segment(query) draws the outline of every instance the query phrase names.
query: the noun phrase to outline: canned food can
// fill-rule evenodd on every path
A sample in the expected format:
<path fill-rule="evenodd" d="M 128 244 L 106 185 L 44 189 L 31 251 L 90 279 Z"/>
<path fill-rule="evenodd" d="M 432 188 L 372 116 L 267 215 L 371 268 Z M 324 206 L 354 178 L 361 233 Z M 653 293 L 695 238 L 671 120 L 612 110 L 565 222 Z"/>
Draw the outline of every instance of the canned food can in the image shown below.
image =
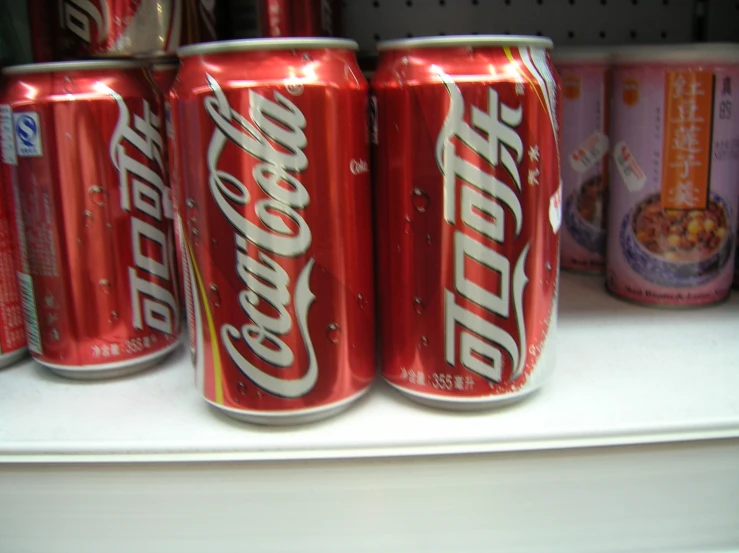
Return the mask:
<path fill-rule="evenodd" d="M 215 0 L 87 0 L 83 2 L 76 0 L 60 0 L 58 10 L 63 56 L 71 59 L 106 56 L 129 56 L 163 51 L 173 54 L 180 45 L 215 40 Z"/>
<path fill-rule="evenodd" d="M 739 99 L 739 44 L 692 44 L 620 50 L 615 57 L 610 204 L 608 222 L 607 287 L 614 295 L 636 303 L 673 307 L 701 306 L 719 302 L 728 296 L 733 279 L 739 187 L 735 179 L 739 171 L 739 126 L 732 107 Z"/>
<path fill-rule="evenodd" d="M 562 85 L 562 139 L 563 223 L 561 242 L 561 268 L 569 270 L 588 273 L 603 273 L 605 265 L 606 227 L 608 177 L 610 96 L 610 51 L 600 48 L 563 48 L 554 50 L 553 59 L 560 76 Z"/>
<path fill-rule="evenodd" d="M 266 39 L 234 41 L 187 47 L 179 50 L 182 66 L 171 96 L 180 189 L 179 196 L 192 296 L 187 317 L 194 322 L 196 381 L 206 400 L 230 416 L 254 423 L 285 424 L 318 420 L 342 410 L 368 390 L 375 372 L 374 307 L 369 149 L 367 126 L 367 86 L 355 58 L 356 42 L 332 39 Z"/>
<path fill-rule="evenodd" d="M 9 181 L 5 174 L 5 168 L 0 166 L 0 368 L 8 366 L 27 354 L 22 306 L 17 284 L 17 266 L 18 258 L 16 235 L 17 231 L 15 203 Z M 0 128 L 4 128 L 12 124 L 8 109 L 0 104 Z M 2 140 L 0 144 L 2 151 L 2 159 L 12 160 L 15 155 L 10 143 Z"/>
<path fill-rule="evenodd" d="M 18 235 L 20 256 L 19 281 L 25 315 L 29 349 L 36 360 L 59 374 L 74 378 L 100 378 L 126 374 L 151 366 L 177 346 L 180 322 L 176 285 L 173 272 L 174 256 L 171 194 L 165 181 L 161 99 L 142 61 L 104 60 L 27 65 L 4 69 L 8 82 L 0 102 L 10 124 L 3 126 L 3 144 L 11 144 L 16 155 L 4 159 L 20 214 Z"/>
<path fill-rule="evenodd" d="M 559 168 L 559 83 L 547 52 L 553 45 L 548 38 L 509 36 L 464 36 L 380 42 L 380 62 L 372 84 L 376 120 L 372 132 L 375 143 L 376 230 L 378 238 L 378 294 L 383 376 L 392 385 L 419 402 L 450 409 L 476 409 L 495 406 L 524 397 L 540 387 L 548 378 L 554 365 L 553 343 L 556 318 L 562 192 Z"/>

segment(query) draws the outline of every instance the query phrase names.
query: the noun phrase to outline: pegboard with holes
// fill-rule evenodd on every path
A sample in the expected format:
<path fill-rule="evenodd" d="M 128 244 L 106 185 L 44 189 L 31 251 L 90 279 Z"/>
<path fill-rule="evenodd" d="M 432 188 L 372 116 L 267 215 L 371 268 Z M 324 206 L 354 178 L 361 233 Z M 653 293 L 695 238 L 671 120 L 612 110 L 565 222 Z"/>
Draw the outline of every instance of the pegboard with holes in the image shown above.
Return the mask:
<path fill-rule="evenodd" d="M 710 39 L 712 35 L 721 40 L 739 40 L 739 2 L 724 0 L 345 0 L 345 34 L 359 42 L 361 51 L 367 53 L 374 51 L 377 41 L 398 38 L 458 34 L 522 34 L 550 36 L 558 45 L 595 45 L 676 43 Z"/>

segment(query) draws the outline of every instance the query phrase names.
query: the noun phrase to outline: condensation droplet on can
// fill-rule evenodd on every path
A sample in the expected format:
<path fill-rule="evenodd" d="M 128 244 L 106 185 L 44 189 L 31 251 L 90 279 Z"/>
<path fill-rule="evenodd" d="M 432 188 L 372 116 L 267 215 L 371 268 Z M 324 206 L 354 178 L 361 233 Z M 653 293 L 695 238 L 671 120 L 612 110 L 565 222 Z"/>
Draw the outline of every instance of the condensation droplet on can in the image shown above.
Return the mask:
<path fill-rule="evenodd" d="M 364 310 L 368 308 L 369 306 L 369 301 L 361 294 L 359 294 L 357 299 L 360 309 Z"/>
<path fill-rule="evenodd" d="M 106 223 L 106 227 L 108 230 L 112 230 L 114 228 L 112 223 Z"/>
<path fill-rule="evenodd" d="M 187 217 L 189 221 L 193 223 L 197 223 L 198 219 L 198 208 L 197 204 L 194 199 L 188 198 L 186 201 L 187 213 Z"/>
<path fill-rule="evenodd" d="M 213 247 L 214 245 L 214 247 L 218 245 L 217 239 L 213 238 L 212 237 L 211 243 Z"/>
<path fill-rule="evenodd" d="M 312 61 L 312 59 L 311 55 L 307 53 L 303 53 L 302 56 L 302 60 L 307 62 Z"/>
<path fill-rule="evenodd" d="M 420 315 L 424 312 L 425 308 L 424 304 L 421 298 L 419 297 L 415 297 L 413 301 L 414 309 L 415 312 Z"/>
<path fill-rule="evenodd" d="M 89 194 L 92 202 L 97 206 L 101 206 L 105 205 L 105 191 L 101 186 L 94 185 L 89 188 Z"/>
<path fill-rule="evenodd" d="M 427 210 L 429 205 L 430 199 L 426 192 L 419 188 L 414 188 L 412 195 L 412 203 L 415 209 L 424 214 Z"/>
<path fill-rule="evenodd" d="M 428 338 L 425 336 L 421 336 L 421 341 L 419 345 L 419 349 L 423 348 L 428 347 Z"/>
<path fill-rule="evenodd" d="M 111 285 L 109 281 L 106 279 L 101 279 L 99 282 L 99 288 L 101 292 L 107 295 L 110 294 L 111 289 Z"/>
<path fill-rule="evenodd" d="M 192 243 L 195 247 L 200 245 L 200 234 L 197 228 L 193 228 L 191 232 L 191 237 Z"/>
<path fill-rule="evenodd" d="M 410 235 L 412 233 L 412 229 L 413 225 L 411 219 L 408 217 L 406 217 L 404 223 L 404 232 L 406 235 Z"/>
<path fill-rule="evenodd" d="M 237 385 L 237 389 L 240 395 L 246 395 L 247 391 L 247 385 L 240 381 Z"/>
<path fill-rule="evenodd" d="M 551 263 L 547 262 L 546 265 L 546 270 L 548 271 L 552 271 L 553 268 Z"/>
<path fill-rule="evenodd" d="M 218 288 L 215 284 L 211 284 L 209 288 L 209 293 L 211 301 L 215 307 L 220 307 L 221 301 L 220 294 Z"/>
<path fill-rule="evenodd" d="M 113 324 L 114 323 L 118 320 L 119 316 L 117 312 L 115 311 L 110 312 L 109 323 Z"/>
<path fill-rule="evenodd" d="M 339 341 L 341 333 L 340 327 L 336 323 L 332 323 L 328 326 L 326 336 L 332 343 L 337 344 Z"/>
<path fill-rule="evenodd" d="M 94 217 L 92 212 L 88 210 L 85 210 L 83 214 L 84 218 L 84 225 L 86 228 L 90 228 L 92 226 Z"/>
<path fill-rule="evenodd" d="M 431 244 L 432 242 L 432 238 L 431 234 L 427 234 L 426 236 L 426 240 L 427 244 Z"/>

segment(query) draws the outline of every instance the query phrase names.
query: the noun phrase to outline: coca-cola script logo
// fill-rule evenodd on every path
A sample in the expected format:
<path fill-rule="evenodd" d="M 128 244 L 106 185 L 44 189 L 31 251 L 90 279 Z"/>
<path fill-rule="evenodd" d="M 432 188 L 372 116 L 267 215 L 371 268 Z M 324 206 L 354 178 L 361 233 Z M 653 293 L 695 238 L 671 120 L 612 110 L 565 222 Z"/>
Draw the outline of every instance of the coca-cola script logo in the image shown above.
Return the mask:
<path fill-rule="evenodd" d="M 110 143 L 110 158 L 119 175 L 120 197 L 121 208 L 130 214 L 133 265 L 129 267 L 129 280 L 134 328 L 141 331 L 145 327 L 171 335 L 176 331 L 179 318 L 177 303 L 171 291 L 153 282 L 151 275 L 172 284 L 172 268 L 173 264 L 172 237 L 159 229 L 165 218 L 172 218 L 171 201 L 163 180 L 164 166 L 162 155 L 163 139 L 160 129 L 161 119 L 151 112 L 149 102 L 142 100 L 142 116 L 134 115 L 132 121 L 128 106 L 119 94 L 106 86 L 105 91 L 116 100 L 119 111 L 119 118 Z M 151 163 L 143 164 L 129 154 L 131 148 L 143 155 Z M 160 225 L 151 224 L 152 220 Z"/>
<path fill-rule="evenodd" d="M 210 193 L 220 212 L 233 228 L 235 246 L 234 269 L 245 288 L 239 293 L 239 303 L 248 323 L 223 324 L 220 329 L 220 338 L 231 359 L 244 375 L 265 391 L 281 397 L 296 398 L 307 394 L 316 384 L 318 373 L 317 362 L 307 323 L 309 309 L 315 298 L 310 289 L 310 277 L 315 261 L 312 257 L 303 267 L 296 281 L 293 299 L 290 292 L 290 276 L 280 263 L 280 258 L 294 258 L 305 254 L 312 243 L 311 230 L 301 213 L 310 203 L 309 193 L 297 177 L 309 164 L 304 150 L 307 144 L 305 132 L 306 119 L 298 107 L 285 96 L 274 90 L 272 100 L 253 90 L 248 91 L 249 119 L 232 108 L 220 86 L 212 76 L 206 75 L 213 95 L 204 98 L 204 106 L 215 126 L 207 151 Z M 299 378 L 281 378 L 264 371 L 242 355 L 238 346 L 242 341 L 257 358 L 278 372 L 294 367 L 297 357 L 283 338 L 293 331 L 293 321 L 288 310 L 291 300 L 308 360 L 308 370 Z M 248 187 L 239 177 L 219 168 L 219 162 L 225 147 L 230 142 L 257 161 L 250 175 L 267 197 L 253 202 Z M 260 225 L 247 219 L 244 209 L 251 204 Z M 259 249 L 256 258 L 248 254 L 247 240 Z M 266 303 L 268 312 L 259 308 Z M 292 229 L 285 221 L 292 221 Z"/>
<path fill-rule="evenodd" d="M 60 7 L 61 26 L 74 34 L 89 44 L 93 42 L 93 35 L 99 43 L 107 39 L 110 23 L 110 17 L 107 1 L 98 2 L 97 5 L 87 0 L 60 0 Z M 94 30 L 96 34 L 92 35 Z"/>
<path fill-rule="evenodd" d="M 505 243 L 506 215 L 514 217 L 516 239 L 521 234 L 524 215 L 520 199 L 521 181 L 518 166 L 523 158 L 523 144 L 517 129 L 523 119 L 523 106 L 511 107 L 501 103 L 495 89 L 489 86 L 487 111 L 472 105 L 470 126 L 464 120 L 466 105 L 460 89 L 450 77 L 442 73 L 440 77 L 449 94 L 450 102 L 446 118 L 437 140 L 436 153 L 437 164 L 444 178 L 444 217 L 446 222 L 454 227 L 454 290 L 445 289 L 445 356 L 448 364 L 456 365 L 456 325 L 460 324 L 459 359 L 463 367 L 497 383 L 502 381 L 503 352 L 508 355 L 512 363 L 511 381 L 522 373 L 526 360 L 526 336 L 523 303 L 524 290 L 528 282 L 525 266 L 531 243 L 526 244 L 516 259 L 511 260 L 479 241 L 470 231 L 475 231 L 499 244 Z M 518 342 L 509 332 L 457 303 L 457 294 L 498 317 L 508 319 L 513 309 L 519 336 Z M 498 273 L 500 280 L 495 290 L 484 288 L 466 277 L 466 268 L 477 264 Z M 457 148 L 467 148 L 495 169 L 501 165 L 508 177 L 504 182 L 457 154 Z M 460 189 L 460 207 L 456 205 L 458 178 L 467 184 Z M 459 216 L 463 224 L 456 224 Z"/>

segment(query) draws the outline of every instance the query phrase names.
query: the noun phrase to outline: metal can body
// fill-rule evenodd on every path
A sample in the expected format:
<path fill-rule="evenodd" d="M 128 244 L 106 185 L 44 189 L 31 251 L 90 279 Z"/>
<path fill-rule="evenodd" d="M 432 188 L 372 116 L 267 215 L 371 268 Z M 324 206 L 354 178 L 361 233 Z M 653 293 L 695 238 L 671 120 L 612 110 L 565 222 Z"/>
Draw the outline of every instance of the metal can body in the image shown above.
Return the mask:
<path fill-rule="evenodd" d="M 291 30 L 292 36 L 301 37 L 328 36 L 340 36 L 341 30 L 341 2 L 336 0 L 291 0 L 291 16 L 292 26 Z"/>
<path fill-rule="evenodd" d="M 27 354 L 21 299 L 18 291 L 17 280 L 17 266 L 18 258 L 16 234 L 17 230 L 15 204 L 11 187 L 4 167 L 0 167 L 0 368 L 10 365 Z M 11 124 L 8 110 L 0 105 L 0 126 L 6 126 Z M 3 158 L 12 157 L 12 153 L 7 151 L 6 145 L 3 141 L 2 148 Z"/>
<path fill-rule="evenodd" d="M 4 160 L 19 207 L 20 281 L 29 347 L 36 360 L 63 375 L 78 378 L 96 378 L 124 374 L 150 366 L 177 345 L 180 321 L 175 279 L 171 196 L 165 180 L 161 101 L 145 67 L 138 62 L 102 61 L 20 66 L 6 71 L 8 82 L 1 101 L 13 124 L 3 128 L 3 141 L 11 143 L 16 155 Z"/>
<path fill-rule="evenodd" d="M 57 23 L 56 11 L 57 7 L 56 2 L 50 2 L 43 0 L 27 0 L 27 7 L 29 31 L 33 61 L 36 63 L 55 61 L 58 54 L 55 50 L 56 43 L 58 42 L 58 33 L 59 27 Z"/>
<path fill-rule="evenodd" d="M 156 84 L 163 96 L 163 103 L 165 118 L 165 126 L 167 138 L 167 148 L 168 154 L 165 174 L 168 186 L 173 195 L 177 192 L 175 183 L 176 177 L 172 170 L 171 150 L 172 146 L 171 139 L 172 133 L 169 100 L 169 92 L 179 69 L 179 61 L 177 57 L 162 56 L 156 59 L 151 60 L 151 74 Z M 179 231 L 177 204 L 176 198 L 173 197 L 174 221 L 174 243 L 176 258 L 174 270 L 177 276 L 177 281 L 183 318 L 185 314 L 185 304 L 186 296 L 183 278 L 183 270 L 182 243 Z"/>
<path fill-rule="evenodd" d="M 493 406 L 519 398 L 537 389 L 549 377 L 554 361 L 552 340 L 556 323 L 561 190 L 558 149 L 558 84 L 547 53 L 550 40 L 524 37 L 447 37 L 439 39 L 413 39 L 380 45 L 381 59 L 372 84 L 374 110 L 376 213 L 382 368 L 384 378 L 411 398 L 435 406 L 456 409 L 473 409 Z"/>
<path fill-rule="evenodd" d="M 562 103 L 562 137 L 563 223 L 561 242 L 561 268 L 569 270 L 588 273 L 602 273 L 605 266 L 607 182 L 608 178 L 610 94 L 610 53 L 601 49 L 579 48 L 554 50 L 554 62 L 562 81 L 563 98 Z"/>
<path fill-rule="evenodd" d="M 151 65 L 151 73 L 153 78 L 164 97 L 165 102 L 168 101 L 168 97 L 169 91 L 176 77 L 179 66 L 178 58 L 172 58 L 165 58 L 152 60 Z"/>
<path fill-rule="evenodd" d="M 260 16 L 261 32 L 262 36 L 275 38 L 292 36 L 292 28 L 291 19 L 293 10 L 292 9 L 292 0 L 260 0 L 259 10 Z"/>
<path fill-rule="evenodd" d="M 198 385 L 205 399 L 231 416 L 255 423 L 282 424 L 315 420 L 342 410 L 370 387 L 375 371 L 374 315 L 370 178 L 368 165 L 367 86 L 354 57 L 354 42 L 317 39 L 267 39 L 196 46 L 180 50 L 182 65 L 171 97 L 180 190 L 177 194 L 187 252 L 192 305 L 188 305 L 188 317 L 195 329 L 194 355 Z"/>
<path fill-rule="evenodd" d="M 718 302 L 728 297 L 733 277 L 739 189 L 735 181 L 739 169 L 739 128 L 733 108 L 739 100 L 739 45 L 647 47 L 642 50 L 621 50 L 615 59 L 610 202 L 608 220 L 607 287 L 614 295 L 636 303 L 670 307 L 700 306 Z"/>
<path fill-rule="evenodd" d="M 63 55 L 67 58 L 81 58 L 93 56 L 124 56 L 160 52 L 173 53 L 181 45 L 215 39 L 214 0 L 94 0 L 82 2 L 74 0 L 61 0 L 59 4 L 59 21 L 61 32 Z"/>

